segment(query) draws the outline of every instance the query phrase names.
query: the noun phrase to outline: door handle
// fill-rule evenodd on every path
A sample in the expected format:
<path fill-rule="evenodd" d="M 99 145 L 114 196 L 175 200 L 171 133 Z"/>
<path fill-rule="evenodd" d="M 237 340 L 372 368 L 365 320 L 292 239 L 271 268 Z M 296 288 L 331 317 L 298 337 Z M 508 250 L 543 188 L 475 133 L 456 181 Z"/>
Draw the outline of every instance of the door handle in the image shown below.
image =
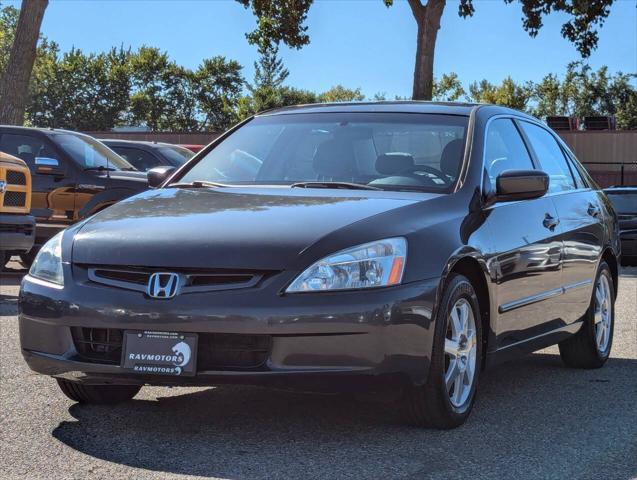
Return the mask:
<path fill-rule="evenodd" d="M 588 214 L 593 217 L 598 217 L 600 213 L 600 208 L 598 205 L 591 203 L 589 203 L 587 211 Z"/>
<path fill-rule="evenodd" d="M 546 213 L 543 222 L 543 226 L 551 231 L 554 231 L 557 226 L 559 225 L 560 221 L 559 219 L 552 216 L 548 213 Z"/>

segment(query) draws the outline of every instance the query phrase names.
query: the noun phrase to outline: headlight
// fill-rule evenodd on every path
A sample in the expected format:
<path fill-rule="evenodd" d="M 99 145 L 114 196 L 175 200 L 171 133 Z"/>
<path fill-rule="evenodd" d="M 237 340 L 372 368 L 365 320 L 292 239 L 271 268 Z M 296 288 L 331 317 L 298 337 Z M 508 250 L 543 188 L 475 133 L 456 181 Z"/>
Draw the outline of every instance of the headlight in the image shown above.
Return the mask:
<path fill-rule="evenodd" d="M 61 250 L 61 244 L 63 232 L 60 232 L 50 239 L 39 251 L 29 271 L 29 275 L 39 279 L 51 282 L 60 285 L 64 285 L 64 281 L 62 265 Z"/>
<path fill-rule="evenodd" d="M 346 249 L 329 256 L 313 264 L 297 277 L 287 289 L 287 293 L 333 290 L 359 289 L 395 285 L 401 282 L 406 261 L 407 244 L 403 237 L 380 240 Z"/>

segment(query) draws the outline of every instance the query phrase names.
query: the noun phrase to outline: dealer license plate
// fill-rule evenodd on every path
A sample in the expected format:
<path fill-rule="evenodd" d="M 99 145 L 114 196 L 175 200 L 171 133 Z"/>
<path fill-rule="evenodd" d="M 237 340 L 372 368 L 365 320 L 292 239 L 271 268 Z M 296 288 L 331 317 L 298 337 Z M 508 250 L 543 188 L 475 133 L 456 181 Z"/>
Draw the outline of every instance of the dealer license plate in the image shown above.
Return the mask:
<path fill-rule="evenodd" d="M 197 334 L 187 333 L 152 331 L 125 331 L 124 336 L 122 360 L 121 366 L 125 370 L 141 374 L 175 375 L 184 376 L 191 376 L 195 374 L 196 368 L 197 344 Z"/>

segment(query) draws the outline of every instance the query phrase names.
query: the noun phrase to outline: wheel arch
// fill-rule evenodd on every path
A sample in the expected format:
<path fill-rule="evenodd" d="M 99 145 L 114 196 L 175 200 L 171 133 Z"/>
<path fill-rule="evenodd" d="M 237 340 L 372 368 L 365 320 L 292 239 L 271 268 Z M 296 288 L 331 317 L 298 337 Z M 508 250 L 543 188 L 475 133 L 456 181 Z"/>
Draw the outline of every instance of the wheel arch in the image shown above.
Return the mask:
<path fill-rule="evenodd" d="M 619 272 L 619 268 L 617 258 L 612 248 L 610 247 L 606 247 L 601 256 L 601 260 L 604 260 L 608 265 L 611 271 L 613 283 L 614 297 L 617 298 L 618 292 Z"/>
<path fill-rule="evenodd" d="M 455 258 L 448 264 L 441 279 L 440 288 L 440 292 L 438 296 L 438 300 L 442 299 L 442 294 L 450 276 L 455 273 L 462 275 L 469 279 L 476 292 L 480 309 L 481 323 L 483 335 L 482 363 L 483 369 L 486 365 L 486 356 L 490 345 L 492 345 L 494 340 L 494 332 L 492 328 L 492 315 L 491 296 L 489 286 L 489 278 L 486 263 L 478 252 L 468 252 L 465 254 Z"/>

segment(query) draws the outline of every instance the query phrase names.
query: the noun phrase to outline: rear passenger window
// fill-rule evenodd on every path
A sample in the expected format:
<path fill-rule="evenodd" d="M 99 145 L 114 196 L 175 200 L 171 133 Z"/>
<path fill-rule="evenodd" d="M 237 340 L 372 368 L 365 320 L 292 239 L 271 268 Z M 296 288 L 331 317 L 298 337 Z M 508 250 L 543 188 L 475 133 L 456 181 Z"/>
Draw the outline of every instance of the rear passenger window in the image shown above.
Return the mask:
<path fill-rule="evenodd" d="M 488 128 L 485 149 L 485 167 L 493 189 L 496 183 L 496 177 L 505 170 L 530 170 L 534 169 L 529 153 L 515 125 L 511 119 L 502 118 L 492 121 Z"/>
<path fill-rule="evenodd" d="M 143 150 L 139 149 L 126 147 L 112 146 L 111 149 L 121 156 L 138 170 L 143 172 L 160 165 L 160 161 L 151 154 Z"/>
<path fill-rule="evenodd" d="M 535 153 L 541 169 L 550 176 L 549 193 L 572 190 L 576 188 L 574 180 L 563 153 L 556 140 L 548 131 L 541 127 L 521 120 L 520 124 L 524 132 L 528 137 L 531 147 Z"/>

